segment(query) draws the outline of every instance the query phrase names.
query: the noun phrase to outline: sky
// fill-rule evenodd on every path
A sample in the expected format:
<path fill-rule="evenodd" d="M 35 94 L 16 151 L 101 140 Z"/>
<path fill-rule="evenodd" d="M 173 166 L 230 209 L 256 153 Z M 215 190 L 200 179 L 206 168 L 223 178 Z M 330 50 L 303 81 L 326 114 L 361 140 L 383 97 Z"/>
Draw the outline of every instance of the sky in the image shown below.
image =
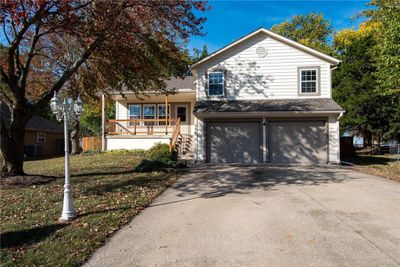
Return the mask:
<path fill-rule="evenodd" d="M 200 15 L 207 17 L 207 21 L 204 25 L 204 30 L 205 36 L 196 36 L 191 38 L 188 46 L 190 50 L 194 48 L 201 48 L 206 44 L 210 53 L 251 32 L 261 27 L 269 29 L 274 25 L 278 24 L 295 15 L 305 14 L 309 12 L 315 12 L 322 13 L 326 19 L 328 19 L 335 30 L 338 31 L 344 28 L 358 27 L 362 19 L 358 19 L 354 20 L 354 16 L 365 8 L 368 1 L 337 1 L 320 0 L 302 1 L 244 1 L 233 1 L 209 0 L 209 5 L 211 5 L 211 10 Z"/>

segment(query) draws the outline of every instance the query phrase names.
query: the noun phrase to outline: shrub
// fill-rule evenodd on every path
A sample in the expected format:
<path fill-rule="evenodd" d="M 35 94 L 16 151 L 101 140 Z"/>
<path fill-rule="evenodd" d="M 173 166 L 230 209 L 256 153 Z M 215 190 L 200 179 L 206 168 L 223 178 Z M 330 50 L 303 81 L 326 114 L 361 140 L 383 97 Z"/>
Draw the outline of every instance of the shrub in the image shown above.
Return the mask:
<path fill-rule="evenodd" d="M 169 147 L 167 144 L 158 143 L 153 146 L 147 151 L 147 156 L 149 160 L 158 161 L 169 162 L 173 160 L 173 154 L 170 152 Z"/>
<path fill-rule="evenodd" d="M 168 166 L 168 163 L 165 162 L 160 160 L 149 160 L 145 159 L 141 161 L 140 164 L 135 167 L 135 171 L 140 172 L 146 172 L 161 171 L 165 171 Z"/>

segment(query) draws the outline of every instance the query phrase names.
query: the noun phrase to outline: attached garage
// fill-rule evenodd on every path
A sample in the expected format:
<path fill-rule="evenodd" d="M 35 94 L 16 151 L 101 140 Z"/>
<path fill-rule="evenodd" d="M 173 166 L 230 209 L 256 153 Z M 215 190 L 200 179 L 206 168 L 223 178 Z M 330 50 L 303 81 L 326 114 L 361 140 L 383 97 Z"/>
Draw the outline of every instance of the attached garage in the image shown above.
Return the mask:
<path fill-rule="evenodd" d="M 262 144 L 261 137 L 262 136 L 261 131 L 260 122 L 229 122 L 220 121 L 216 122 L 211 122 L 207 123 L 207 132 L 206 136 L 207 144 L 207 162 L 216 163 L 261 163 L 261 157 L 260 153 Z"/>
<path fill-rule="evenodd" d="M 338 119 L 344 110 L 331 99 L 318 98 L 314 99 L 293 99 L 261 100 L 197 101 L 194 110 L 196 118 L 196 160 L 212 163 L 244 163 L 248 164 L 261 163 L 284 164 L 325 164 L 329 162 L 340 163 L 339 150 L 339 124 Z"/>
<path fill-rule="evenodd" d="M 279 122 L 268 122 L 268 142 L 269 162 L 277 164 L 293 163 L 302 164 L 324 164 L 328 162 L 327 145 L 327 136 L 326 121 L 295 121 Z"/>

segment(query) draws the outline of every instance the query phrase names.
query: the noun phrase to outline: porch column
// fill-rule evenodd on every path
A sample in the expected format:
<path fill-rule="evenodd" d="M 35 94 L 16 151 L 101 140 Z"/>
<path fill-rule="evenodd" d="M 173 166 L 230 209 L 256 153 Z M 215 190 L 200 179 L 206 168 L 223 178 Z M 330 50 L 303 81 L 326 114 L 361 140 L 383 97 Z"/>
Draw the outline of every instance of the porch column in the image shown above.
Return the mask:
<path fill-rule="evenodd" d="M 168 106 L 168 94 L 166 94 L 165 101 L 165 134 L 168 135 L 168 111 L 169 113 Z"/>
<path fill-rule="evenodd" d="M 102 92 L 101 99 L 101 121 L 102 119 L 101 130 L 102 128 L 101 137 L 102 151 L 105 151 L 106 149 L 105 131 L 105 111 L 106 105 L 105 100 L 105 96 Z"/>

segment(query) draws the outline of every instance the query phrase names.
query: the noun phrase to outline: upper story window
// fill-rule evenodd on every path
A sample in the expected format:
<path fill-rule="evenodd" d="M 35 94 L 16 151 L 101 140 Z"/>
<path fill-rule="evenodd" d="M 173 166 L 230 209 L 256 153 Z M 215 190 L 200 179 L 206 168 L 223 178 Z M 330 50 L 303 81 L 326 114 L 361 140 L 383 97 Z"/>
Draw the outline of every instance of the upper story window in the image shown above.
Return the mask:
<path fill-rule="evenodd" d="M 43 132 L 37 132 L 37 143 L 40 144 L 44 144 L 46 139 L 46 134 Z"/>
<path fill-rule="evenodd" d="M 319 92 L 319 68 L 313 67 L 311 68 L 300 68 L 299 71 L 299 76 L 300 80 L 299 82 L 300 90 L 300 94 L 318 94 Z"/>
<path fill-rule="evenodd" d="M 220 96 L 224 95 L 224 73 L 222 72 L 212 72 L 208 73 L 208 95 L 211 96 Z"/>

